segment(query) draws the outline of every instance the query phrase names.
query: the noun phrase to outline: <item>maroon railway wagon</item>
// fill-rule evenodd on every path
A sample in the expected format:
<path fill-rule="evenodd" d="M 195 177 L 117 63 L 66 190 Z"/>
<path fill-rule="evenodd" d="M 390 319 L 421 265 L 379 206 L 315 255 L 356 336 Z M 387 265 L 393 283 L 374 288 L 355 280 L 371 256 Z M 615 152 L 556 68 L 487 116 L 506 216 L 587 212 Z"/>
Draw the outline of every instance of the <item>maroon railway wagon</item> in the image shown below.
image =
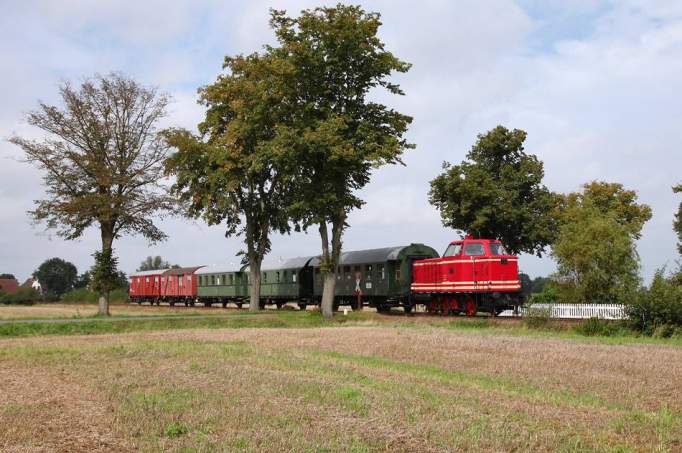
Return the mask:
<path fill-rule="evenodd" d="M 164 269 L 162 270 L 140 271 L 130 275 L 130 284 L 129 295 L 131 302 L 135 302 L 140 303 L 144 301 L 152 302 L 158 300 L 161 295 L 162 284 L 161 286 L 162 275 L 168 270 Z"/>
<path fill-rule="evenodd" d="M 516 310 L 523 303 L 518 272 L 518 258 L 507 253 L 502 244 L 498 240 L 482 239 L 475 239 L 468 237 L 463 240 L 451 242 L 442 257 L 415 261 L 413 264 L 411 290 L 414 295 L 420 297 L 426 306 L 428 312 L 446 314 L 456 314 L 463 313 L 472 317 L 478 310 L 496 315 L 507 309 Z"/>

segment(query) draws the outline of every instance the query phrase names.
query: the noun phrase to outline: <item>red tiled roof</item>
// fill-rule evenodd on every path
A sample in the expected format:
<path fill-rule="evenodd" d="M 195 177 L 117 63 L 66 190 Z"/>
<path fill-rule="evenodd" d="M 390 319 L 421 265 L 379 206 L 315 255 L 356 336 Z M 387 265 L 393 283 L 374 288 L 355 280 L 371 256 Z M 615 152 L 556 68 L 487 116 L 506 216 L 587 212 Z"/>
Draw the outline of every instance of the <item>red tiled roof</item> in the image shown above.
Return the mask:
<path fill-rule="evenodd" d="M 16 279 L 0 279 L 0 291 L 7 294 L 12 294 L 16 293 L 19 288 L 19 285 Z"/>

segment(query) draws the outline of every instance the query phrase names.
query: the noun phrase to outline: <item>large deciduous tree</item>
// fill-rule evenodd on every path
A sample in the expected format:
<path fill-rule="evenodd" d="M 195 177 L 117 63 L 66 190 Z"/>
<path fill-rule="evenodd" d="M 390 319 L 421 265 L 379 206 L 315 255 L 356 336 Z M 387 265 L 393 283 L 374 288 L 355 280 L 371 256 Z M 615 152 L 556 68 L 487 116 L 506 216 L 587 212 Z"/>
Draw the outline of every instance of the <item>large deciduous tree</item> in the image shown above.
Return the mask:
<path fill-rule="evenodd" d="M 246 249 L 245 253 L 250 271 L 250 311 L 260 310 L 260 271 L 263 258 L 270 249 L 270 232 L 275 231 L 283 233 L 289 230 L 287 211 L 291 172 L 287 153 L 273 146 L 272 141 L 278 125 L 289 106 L 282 100 L 281 87 L 283 79 L 284 63 L 269 52 L 245 56 L 225 57 L 224 69 L 228 72 L 218 77 L 216 82 L 200 89 L 200 100 L 207 108 L 205 119 L 199 125 L 200 137 L 186 130 L 175 129 L 165 132 L 167 142 L 178 151 L 167 160 L 168 172 L 177 177 L 173 190 L 187 206 L 187 216 L 202 217 L 211 225 L 226 223 L 226 236 L 245 235 Z"/>
<path fill-rule="evenodd" d="M 543 164 L 537 157 L 524 151 L 525 132 L 518 129 L 510 130 L 502 126 L 498 126 L 486 133 L 480 135 L 462 163 L 455 165 L 445 162 L 443 166 L 444 172 L 430 182 L 429 202 L 440 210 L 443 225 L 477 237 L 500 239 L 512 253 L 526 252 L 541 255 L 554 238 L 557 228 L 555 212 L 558 197 L 549 191 L 542 183 L 544 175 Z"/>
<path fill-rule="evenodd" d="M 141 234 L 152 242 L 164 239 L 165 235 L 153 222 L 153 217 L 173 209 L 174 202 L 160 182 L 168 146 L 157 137 L 156 128 L 159 120 L 165 115 L 168 97 L 152 88 L 147 88 L 119 74 L 113 73 L 106 76 L 98 75 L 85 81 L 77 88 L 66 82 L 60 88 L 63 107 L 40 103 L 38 109 L 27 116 L 28 123 L 47 133 L 43 141 L 31 140 L 15 136 L 9 140 L 23 149 L 28 161 L 44 171 L 44 183 L 47 189 L 46 198 L 36 201 L 36 208 L 29 213 L 36 222 L 45 222 L 48 228 L 57 229 L 59 235 L 69 240 L 79 238 L 89 226 L 96 225 L 100 230 L 102 259 L 113 259 L 112 249 L 113 241 L 125 234 Z M 109 314 L 107 285 L 104 281 L 99 300 L 99 314 Z M 101 270 L 111 269 L 111 263 L 102 263 Z"/>
<path fill-rule="evenodd" d="M 385 49 L 384 43 L 379 39 L 380 14 L 366 12 L 360 7 L 339 5 L 334 7 L 305 10 L 297 17 L 288 17 L 284 11 L 272 11 L 270 22 L 275 31 L 280 46 L 269 50 L 288 63 L 284 79 L 285 101 L 290 109 L 273 142 L 277 149 L 293 150 L 299 170 L 296 180 L 296 195 L 290 212 L 302 229 L 317 228 L 322 242 L 321 267 L 324 278 L 322 313 L 327 318 L 332 317 L 337 267 L 342 247 L 342 237 L 349 212 L 363 204 L 356 192 L 368 183 L 373 169 L 385 164 L 398 163 L 404 150 L 414 147 L 403 138 L 411 118 L 368 98 L 368 94 L 383 89 L 394 95 L 403 94 L 399 86 L 388 79 L 392 72 L 407 72 L 410 66 Z"/>
<path fill-rule="evenodd" d="M 590 303 L 625 303 L 636 293 L 640 281 L 639 272 L 639 259 L 634 241 L 640 237 L 642 226 L 651 218 L 651 209 L 646 204 L 638 204 L 635 191 L 625 190 L 621 184 L 595 181 L 584 185 L 582 192 L 565 195 L 561 208 L 559 233 L 552 247 L 552 254 L 558 265 L 555 277 L 558 283 L 559 296 L 563 301 Z"/>
<path fill-rule="evenodd" d="M 162 256 L 147 256 L 140 264 L 137 271 L 141 271 L 158 270 L 167 269 L 173 267 L 179 267 L 176 265 L 172 265 L 167 261 L 163 260 Z"/>
<path fill-rule="evenodd" d="M 44 290 L 58 298 L 73 288 L 76 282 L 77 276 L 77 269 L 74 264 L 56 257 L 44 261 L 33 274 L 33 277 L 39 281 Z"/>

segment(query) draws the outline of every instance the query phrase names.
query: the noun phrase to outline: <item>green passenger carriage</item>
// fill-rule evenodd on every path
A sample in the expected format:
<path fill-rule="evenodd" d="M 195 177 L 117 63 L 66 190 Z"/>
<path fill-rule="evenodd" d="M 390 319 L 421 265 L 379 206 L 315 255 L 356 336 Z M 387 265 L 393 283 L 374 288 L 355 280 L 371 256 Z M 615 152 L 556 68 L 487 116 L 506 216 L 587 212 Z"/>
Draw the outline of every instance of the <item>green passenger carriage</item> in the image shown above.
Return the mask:
<path fill-rule="evenodd" d="M 249 293 L 248 272 L 245 272 L 245 266 L 240 267 L 223 265 L 211 266 L 204 267 L 196 271 L 197 283 L 197 300 L 207 306 L 214 304 L 221 304 L 224 308 L 229 303 L 235 303 L 240 309 L 245 299 L 248 303 Z"/>

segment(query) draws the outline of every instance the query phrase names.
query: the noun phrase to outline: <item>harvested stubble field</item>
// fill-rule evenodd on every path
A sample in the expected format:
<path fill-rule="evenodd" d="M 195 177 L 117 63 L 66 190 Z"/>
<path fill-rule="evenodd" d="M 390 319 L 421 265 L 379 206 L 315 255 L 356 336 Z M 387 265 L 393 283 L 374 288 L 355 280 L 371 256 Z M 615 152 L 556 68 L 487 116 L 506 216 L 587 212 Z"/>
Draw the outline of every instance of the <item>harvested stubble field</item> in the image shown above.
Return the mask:
<path fill-rule="evenodd" d="M 43 319 L 58 319 L 92 317 L 97 313 L 97 306 L 93 304 L 44 303 L 32 305 L 0 305 L 0 320 Z M 111 304 L 110 309 L 111 316 L 132 316 L 185 315 L 217 315 L 238 310 L 234 309 L 207 309 L 203 307 L 177 307 L 124 304 Z"/>
<path fill-rule="evenodd" d="M 682 348 L 673 345 L 641 344 L 610 345 L 599 341 L 583 341 L 450 329 L 422 325 L 418 328 L 395 326 L 362 326 L 295 329 L 252 328 L 178 330 L 107 335 L 20 338 L 0 340 L 0 451 L 542 451 L 678 451 L 682 450 Z"/>

